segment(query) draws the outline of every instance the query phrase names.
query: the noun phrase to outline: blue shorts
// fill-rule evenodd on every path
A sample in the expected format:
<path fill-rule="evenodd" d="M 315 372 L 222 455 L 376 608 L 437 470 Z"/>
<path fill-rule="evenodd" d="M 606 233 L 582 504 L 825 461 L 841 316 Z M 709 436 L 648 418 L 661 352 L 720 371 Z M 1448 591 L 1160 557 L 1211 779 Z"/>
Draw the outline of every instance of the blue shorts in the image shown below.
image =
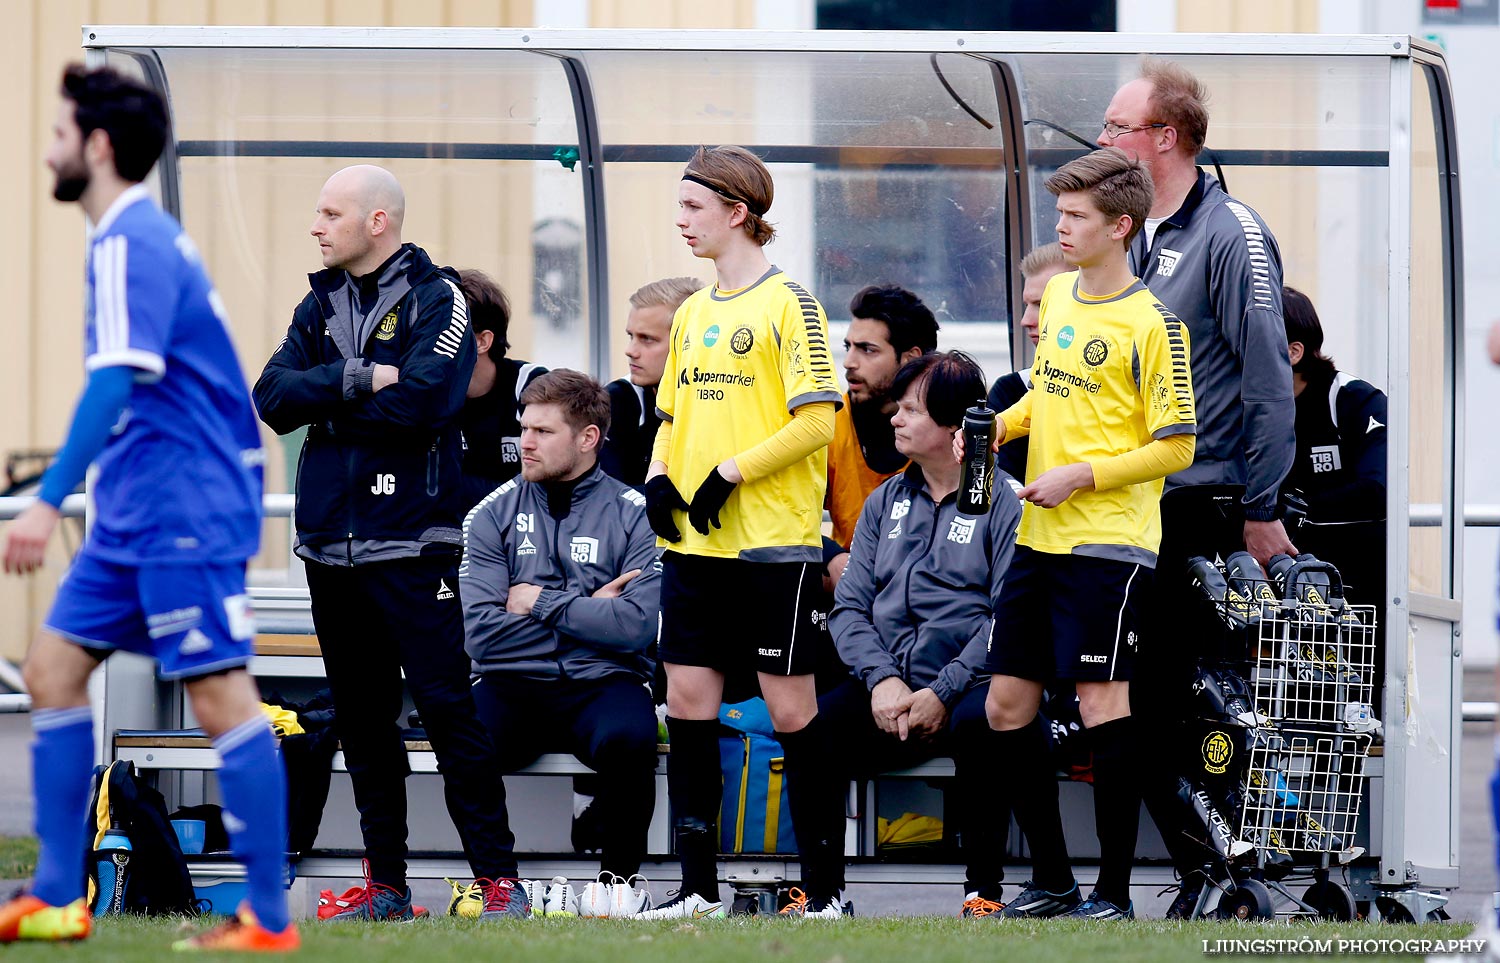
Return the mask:
<path fill-rule="evenodd" d="M 255 632 L 251 602 L 244 588 L 245 564 L 241 562 L 222 565 L 125 565 L 101 560 L 84 548 L 64 575 L 43 628 L 81 646 L 106 651 L 127 651 L 155 658 L 161 679 L 187 678 L 247 665 L 252 655 Z"/>

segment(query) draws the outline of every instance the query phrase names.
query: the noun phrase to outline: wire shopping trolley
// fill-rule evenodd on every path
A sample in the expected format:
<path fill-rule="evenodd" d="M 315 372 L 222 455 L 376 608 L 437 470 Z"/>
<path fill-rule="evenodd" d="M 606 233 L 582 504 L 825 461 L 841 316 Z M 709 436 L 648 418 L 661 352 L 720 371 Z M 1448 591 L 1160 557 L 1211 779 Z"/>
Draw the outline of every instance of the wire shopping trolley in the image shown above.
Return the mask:
<path fill-rule="evenodd" d="M 1373 607 L 1346 604 L 1338 569 L 1309 555 L 1275 558 L 1269 574 L 1246 553 L 1235 553 L 1222 567 L 1201 557 L 1190 564 L 1195 582 L 1213 603 L 1238 643 L 1228 650 L 1244 656 L 1201 668 L 1194 689 L 1200 700 L 1201 761 L 1179 791 L 1204 823 L 1213 857 L 1206 868 L 1193 915 L 1226 918 L 1321 917 L 1347 922 L 1357 916 L 1353 894 L 1331 874 L 1365 852 L 1355 843 L 1365 790 L 1367 758 L 1382 725 L 1373 712 L 1376 613 Z M 1299 896 L 1290 888 L 1301 881 L 1310 883 Z"/>

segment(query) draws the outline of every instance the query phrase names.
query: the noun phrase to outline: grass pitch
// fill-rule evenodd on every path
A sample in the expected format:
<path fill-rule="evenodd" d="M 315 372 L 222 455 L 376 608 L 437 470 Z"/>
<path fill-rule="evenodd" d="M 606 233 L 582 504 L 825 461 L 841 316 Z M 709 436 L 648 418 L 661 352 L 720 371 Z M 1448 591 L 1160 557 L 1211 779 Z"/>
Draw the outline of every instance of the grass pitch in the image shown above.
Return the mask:
<path fill-rule="evenodd" d="M 35 837 L 27 836 L 0 836 L 0 879 L 9 880 L 29 879 L 33 875 L 38 853 L 38 843 Z"/>
<path fill-rule="evenodd" d="M 1099 925 L 1080 921 L 1007 922 L 921 917 L 852 919 L 840 922 L 737 918 L 692 923 L 553 919 L 485 924 L 448 917 L 406 924 L 301 924 L 303 948 L 295 957 L 329 963 L 341 961 L 419 963 L 476 960 L 686 963 L 817 961 L 824 963 L 923 963 L 948 960 L 1059 963 L 1091 959 L 1119 963 L 1202 963 L 1205 939 L 1364 940 L 1458 939 L 1468 931 L 1469 925 L 1300 924 L 1284 925 L 1203 922 L 1183 924 L 1152 920 Z M 207 926 L 203 920 L 117 918 L 100 923 L 90 939 L 75 946 L 17 944 L 0 950 L 4 963 L 39 960 L 161 961 L 173 940 Z M 1362 960 L 1399 958 L 1361 953 Z"/>

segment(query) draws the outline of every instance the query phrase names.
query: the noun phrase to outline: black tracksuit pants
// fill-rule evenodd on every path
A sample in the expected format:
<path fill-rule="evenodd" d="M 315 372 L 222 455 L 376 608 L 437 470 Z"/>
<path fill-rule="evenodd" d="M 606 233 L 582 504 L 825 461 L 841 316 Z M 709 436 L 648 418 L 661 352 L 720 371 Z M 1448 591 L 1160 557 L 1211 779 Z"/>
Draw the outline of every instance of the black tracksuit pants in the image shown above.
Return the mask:
<path fill-rule="evenodd" d="M 571 753 L 597 773 L 595 798 L 602 822 L 601 869 L 626 878 L 638 872 L 646 852 L 648 831 L 656 800 L 657 722 L 646 681 L 623 672 L 589 681 L 565 679 L 542 680 L 521 678 L 502 672 L 484 673 L 472 689 L 480 716 L 493 738 L 501 772 L 520 771 L 546 752 Z"/>
<path fill-rule="evenodd" d="M 1130 686 L 1131 706 L 1138 736 L 1160 750 L 1140 752 L 1142 797 L 1179 873 L 1199 868 L 1210 851 L 1202 841 L 1202 825 L 1177 792 L 1177 778 L 1186 772 L 1196 748 L 1177 736 L 1196 733 L 1198 728 L 1182 725 L 1195 714 L 1191 689 L 1200 661 L 1244 656 L 1227 650 L 1228 636 L 1221 620 L 1187 574 L 1188 557 L 1226 558 L 1243 547 L 1243 515 L 1239 505 L 1244 488 L 1235 486 L 1192 486 L 1168 491 L 1161 503 L 1162 538 L 1145 632 Z"/>
<path fill-rule="evenodd" d="M 402 672 L 442 772 L 447 807 L 474 875 L 479 878 L 516 878 L 514 839 L 505 820 L 504 786 L 488 733 L 478 719 L 469 683 L 470 660 L 465 652 L 461 603 L 458 596 L 457 554 L 440 554 L 342 567 L 310 562 L 306 564 L 313 619 L 335 705 L 335 723 L 350 774 L 372 880 L 401 889 L 405 884 L 407 845 L 407 802 L 404 781 L 409 770 L 399 722 L 403 706 Z"/>
<path fill-rule="evenodd" d="M 1011 807 L 1004 791 L 996 791 L 994 779 L 1003 763 L 985 714 L 988 681 L 965 692 L 950 712 L 946 729 L 929 741 L 912 738 L 904 742 L 878 728 L 872 716 L 870 692 L 862 681 L 853 678 L 818 697 L 819 713 L 827 734 L 835 735 L 842 778 L 870 778 L 884 772 L 911 767 L 940 756 L 952 756 L 955 763 L 955 781 L 949 802 L 967 867 L 967 882 L 979 885 L 999 884 L 1003 879 Z M 833 868 L 842 889 L 844 861 L 843 836 L 839 832 Z"/>

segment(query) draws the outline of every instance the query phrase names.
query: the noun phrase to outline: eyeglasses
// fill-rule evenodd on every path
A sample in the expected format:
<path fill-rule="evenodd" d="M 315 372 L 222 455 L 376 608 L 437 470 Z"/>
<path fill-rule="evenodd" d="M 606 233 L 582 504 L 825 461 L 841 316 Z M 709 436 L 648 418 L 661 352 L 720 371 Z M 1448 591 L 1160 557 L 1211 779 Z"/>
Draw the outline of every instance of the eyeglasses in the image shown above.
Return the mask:
<path fill-rule="evenodd" d="M 1116 139 L 1124 134 L 1149 129 L 1168 127 L 1166 123 L 1155 123 L 1135 125 L 1125 125 L 1107 122 L 1103 123 L 1103 131 L 1111 140 Z"/>

